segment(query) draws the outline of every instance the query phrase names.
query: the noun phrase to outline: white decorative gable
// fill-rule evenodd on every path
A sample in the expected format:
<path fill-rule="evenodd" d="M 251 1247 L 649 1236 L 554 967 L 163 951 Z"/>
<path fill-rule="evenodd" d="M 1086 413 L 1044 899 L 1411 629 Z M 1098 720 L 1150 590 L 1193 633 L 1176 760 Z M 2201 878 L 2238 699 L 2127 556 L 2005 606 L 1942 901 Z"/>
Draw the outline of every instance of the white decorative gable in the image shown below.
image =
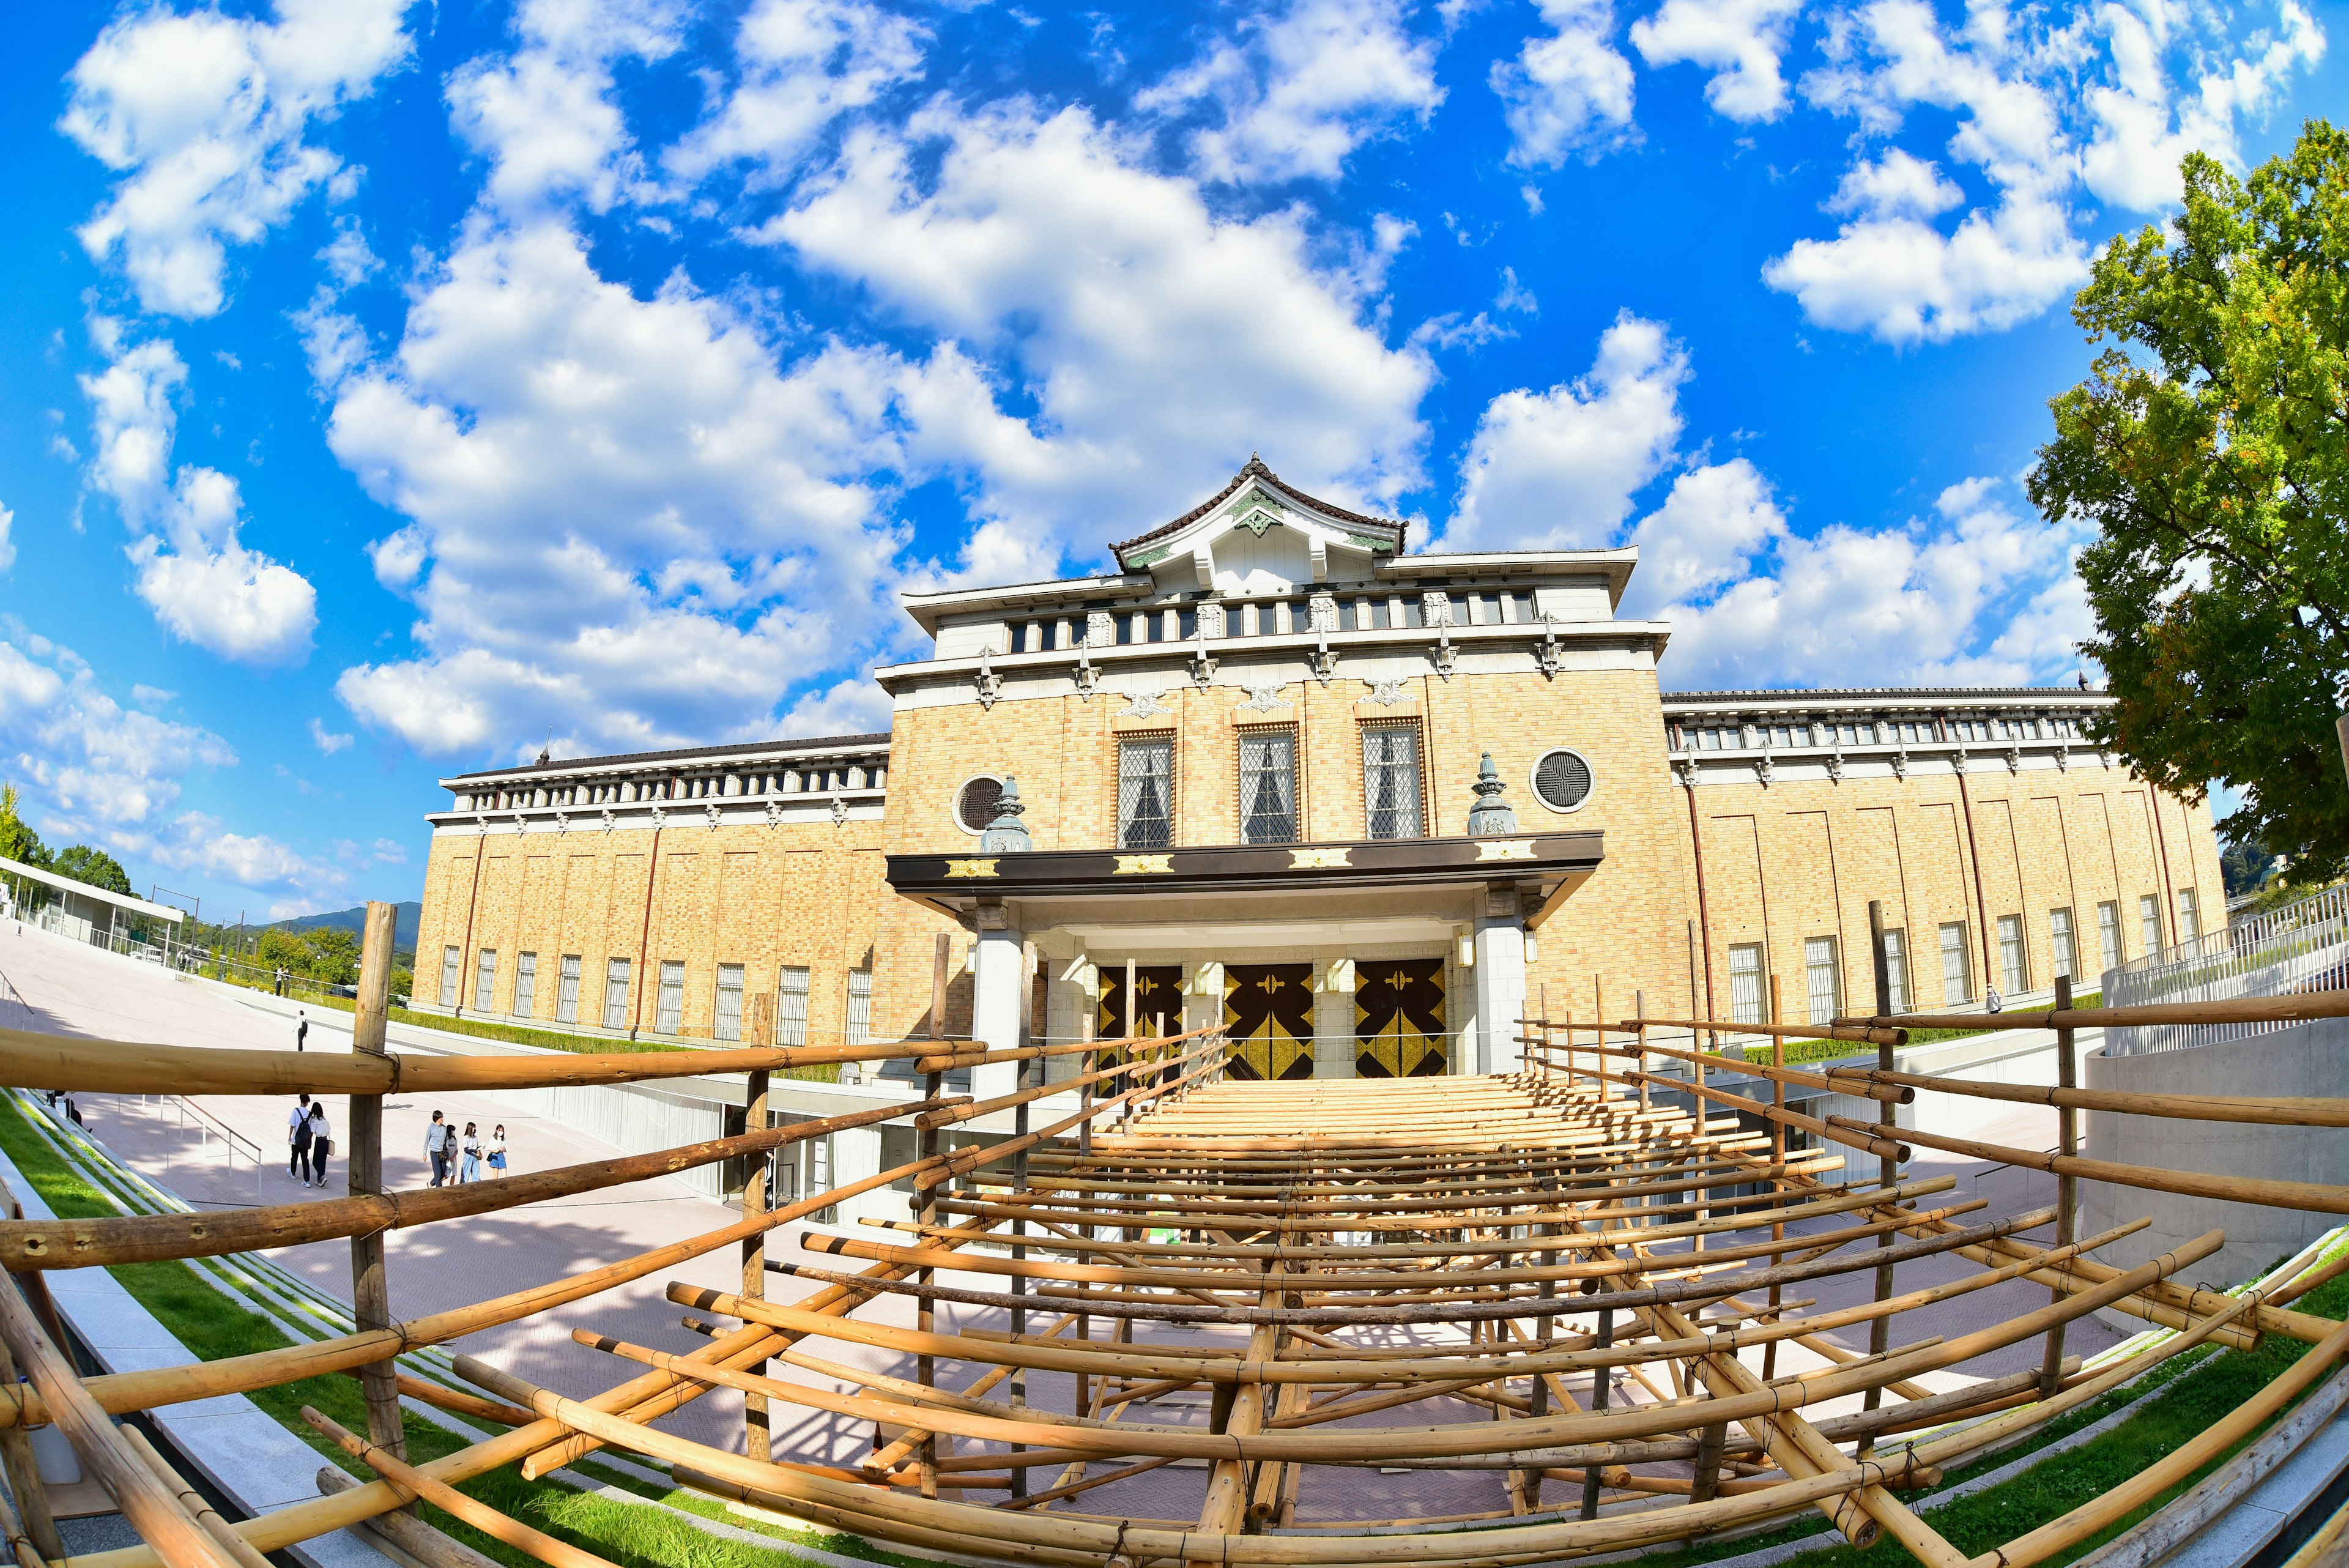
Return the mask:
<path fill-rule="evenodd" d="M 1401 552 L 1405 524 L 1352 513 L 1305 494 L 1281 483 L 1258 459 L 1254 458 L 1218 496 L 1174 523 L 1115 547 L 1121 565 L 1130 571 L 1148 570 L 1168 587 L 1210 588 L 1239 597 L 1289 594 L 1325 581 L 1368 578 L 1377 559 Z"/>

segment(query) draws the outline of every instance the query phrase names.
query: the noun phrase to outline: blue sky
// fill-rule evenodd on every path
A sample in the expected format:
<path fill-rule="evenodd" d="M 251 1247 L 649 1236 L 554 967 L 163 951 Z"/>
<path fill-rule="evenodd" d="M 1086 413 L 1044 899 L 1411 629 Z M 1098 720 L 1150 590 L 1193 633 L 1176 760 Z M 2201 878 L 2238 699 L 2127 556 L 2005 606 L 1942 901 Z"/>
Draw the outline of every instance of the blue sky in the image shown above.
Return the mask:
<path fill-rule="evenodd" d="M 2185 150 L 2255 163 L 2343 98 L 2327 11 L 2292 0 L 1964 5 L 1913 0 L 1321 0 L 1129 9 L 847 1 L 281 1 L 275 5 L 21 7 L 4 24 L 7 218 L 0 241 L 0 765 L 51 842 L 90 841 L 213 912 L 274 916 L 418 892 L 436 776 L 527 757 L 879 728 L 886 713 L 864 672 L 912 649 L 897 589 L 1098 569 L 1105 545 L 1191 507 L 1250 454 L 1325 497 L 1407 516 L 1437 548 L 1641 545 L 1632 612 L 1674 621 L 1667 686 L 2051 681 L 2078 669 L 2077 535 L 2033 515 L 2017 483 L 2087 355 L 2065 307 L 2098 244 L 2167 211 Z"/>

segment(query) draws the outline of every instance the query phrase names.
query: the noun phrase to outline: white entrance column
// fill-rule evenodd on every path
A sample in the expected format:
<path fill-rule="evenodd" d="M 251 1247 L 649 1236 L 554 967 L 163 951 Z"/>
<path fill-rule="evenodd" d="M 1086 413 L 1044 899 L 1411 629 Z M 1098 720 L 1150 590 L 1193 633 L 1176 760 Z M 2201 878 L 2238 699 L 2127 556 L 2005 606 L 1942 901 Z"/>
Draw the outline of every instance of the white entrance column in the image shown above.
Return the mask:
<path fill-rule="evenodd" d="M 1022 1045 L 1022 988 L 1027 982 L 1023 933 L 1009 924 L 1009 913 L 1000 903 L 979 905 L 976 910 L 977 940 L 974 951 L 973 1038 L 991 1050 L 1015 1049 Z M 981 1101 L 1014 1092 L 1019 1063 L 986 1064 L 972 1070 L 972 1094 Z"/>
<path fill-rule="evenodd" d="M 1477 1071 L 1486 1073 L 1512 1074 L 1520 1068 L 1524 1050 L 1517 1038 L 1526 998 L 1525 933 L 1515 886 L 1496 883 L 1486 887 L 1483 911 L 1475 921 L 1474 973 L 1477 1017 Z"/>

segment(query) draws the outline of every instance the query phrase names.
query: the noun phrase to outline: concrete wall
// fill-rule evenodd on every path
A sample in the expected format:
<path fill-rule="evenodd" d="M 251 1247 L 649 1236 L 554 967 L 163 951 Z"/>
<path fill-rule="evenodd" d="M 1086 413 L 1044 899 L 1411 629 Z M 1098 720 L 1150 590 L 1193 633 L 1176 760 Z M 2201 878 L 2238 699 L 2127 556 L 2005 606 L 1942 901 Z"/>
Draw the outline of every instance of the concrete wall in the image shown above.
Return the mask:
<path fill-rule="evenodd" d="M 2109 1056 L 2101 1050 L 2084 1055 L 2082 1072 L 2086 1087 L 2189 1096 L 2349 1096 L 2349 1019 L 2318 1021 L 2239 1042 L 2147 1055 Z M 2252 1276 L 2333 1227 L 2339 1217 L 2084 1182 L 2081 1186 L 2080 1231 L 2087 1235 L 2141 1214 L 2152 1218 L 2151 1228 L 2099 1251 L 2098 1257 L 2119 1267 L 2131 1267 L 2176 1243 L 2216 1228 L 2226 1231 L 2227 1246 L 2191 1271 L 2194 1280 L 2230 1283 Z M 2224 1175 L 2349 1185 L 2349 1135 L 2336 1129 L 2304 1129 L 2090 1113 L 2085 1116 L 2084 1152 L 2091 1158 Z"/>

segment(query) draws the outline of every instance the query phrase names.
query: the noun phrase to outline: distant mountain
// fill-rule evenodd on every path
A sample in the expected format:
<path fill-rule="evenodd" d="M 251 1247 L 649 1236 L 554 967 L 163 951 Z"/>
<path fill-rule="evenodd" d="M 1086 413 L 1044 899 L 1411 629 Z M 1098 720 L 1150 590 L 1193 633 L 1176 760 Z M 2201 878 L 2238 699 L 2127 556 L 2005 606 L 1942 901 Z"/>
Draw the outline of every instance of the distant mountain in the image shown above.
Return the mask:
<path fill-rule="evenodd" d="M 322 928 L 335 928 L 350 931 L 356 936 L 364 932 L 366 908 L 363 904 L 344 910 L 310 914 L 275 922 L 274 929 L 299 931 Z M 418 935 L 421 907 L 419 901 L 404 901 L 396 905 L 394 948 L 412 950 Z"/>

